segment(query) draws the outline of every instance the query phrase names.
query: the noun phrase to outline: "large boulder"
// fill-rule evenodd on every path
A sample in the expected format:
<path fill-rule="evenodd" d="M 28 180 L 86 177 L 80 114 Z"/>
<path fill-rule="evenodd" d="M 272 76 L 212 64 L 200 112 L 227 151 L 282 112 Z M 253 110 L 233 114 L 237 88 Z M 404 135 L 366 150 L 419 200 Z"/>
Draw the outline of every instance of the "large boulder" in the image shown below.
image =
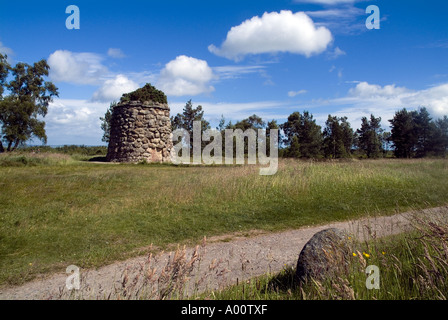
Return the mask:
<path fill-rule="evenodd" d="M 316 233 L 305 245 L 300 253 L 297 264 L 296 275 L 296 280 L 300 283 L 308 280 L 311 278 L 318 280 L 322 280 L 333 276 L 342 272 L 347 272 L 350 258 L 350 254 L 352 254 L 349 237 L 344 231 L 334 228 L 329 228 Z"/>

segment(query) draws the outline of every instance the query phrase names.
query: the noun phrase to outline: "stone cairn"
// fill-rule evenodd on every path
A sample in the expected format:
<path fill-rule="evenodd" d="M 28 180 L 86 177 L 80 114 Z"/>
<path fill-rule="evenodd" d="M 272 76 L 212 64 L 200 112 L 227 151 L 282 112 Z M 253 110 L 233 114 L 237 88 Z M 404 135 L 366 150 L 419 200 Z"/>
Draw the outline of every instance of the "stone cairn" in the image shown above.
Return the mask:
<path fill-rule="evenodd" d="M 128 101 L 119 103 L 114 107 L 110 124 L 110 136 L 107 157 L 107 161 L 114 162 L 138 162 L 142 161 L 153 162 L 171 162 L 170 153 L 173 145 L 172 140 L 170 117 L 170 110 L 168 104 L 164 104 L 153 102 Z"/>

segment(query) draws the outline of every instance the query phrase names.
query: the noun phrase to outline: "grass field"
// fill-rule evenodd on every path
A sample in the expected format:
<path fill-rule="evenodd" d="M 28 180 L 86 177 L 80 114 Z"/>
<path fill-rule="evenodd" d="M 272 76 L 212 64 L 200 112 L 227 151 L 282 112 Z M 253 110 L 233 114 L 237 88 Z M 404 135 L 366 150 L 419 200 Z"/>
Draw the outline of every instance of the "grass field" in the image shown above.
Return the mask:
<path fill-rule="evenodd" d="M 352 219 L 370 214 L 390 214 L 398 211 L 448 204 L 448 161 L 440 159 L 428 160 L 372 160 L 336 162 L 307 162 L 292 160 L 280 160 L 278 173 L 272 176 L 260 176 L 255 166 L 228 166 L 196 167 L 192 166 L 101 164 L 78 161 L 64 155 L 52 154 L 49 161 L 44 155 L 33 156 L 19 155 L 0 155 L 0 284 L 18 284 L 33 278 L 36 274 L 64 270 L 69 265 L 74 264 L 83 268 L 95 267 L 144 253 L 150 244 L 160 249 L 175 243 L 194 243 L 206 236 L 248 231 L 256 229 L 275 231 L 332 221 Z"/>

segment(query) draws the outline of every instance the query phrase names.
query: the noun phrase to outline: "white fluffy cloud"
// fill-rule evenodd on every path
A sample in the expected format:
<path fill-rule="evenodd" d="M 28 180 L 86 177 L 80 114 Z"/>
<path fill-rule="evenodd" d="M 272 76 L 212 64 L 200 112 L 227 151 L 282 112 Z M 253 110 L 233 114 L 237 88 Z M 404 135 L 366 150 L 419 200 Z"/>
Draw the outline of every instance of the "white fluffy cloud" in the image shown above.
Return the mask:
<path fill-rule="evenodd" d="M 47 61 L 50 67 L 50 77 L 52 81 L 59 82 L 65 82 L 73 84 L 90 85 L 99 86 L 92 96 L 92 101 L 109 102 L 119 99 L 123 93 L 132 91 L 138 88 L 140 82 L 149 80 L 149 78 L 154 79 L 153 75 L 143 72 L 138 73 L 120 74 L 114 74 L 103 64 L 104 56 L 99 54 L 88 52 L 77 53 L 66 50 L 57 50 L 50 55 Z M 115 58 L 119 58 L 124 56 L 123 52 L 119 49 L 110 48 L 107 55 Z"/>
<path fill-rule="evenodd" d="M 103 56 L 93 53 L 77 53 L 65 50 L 57 50 L 49 56 L 48 61 L 50 68 L 50 77 L 53 81 L 57 81 L 80 84 L 89 84 L 96 85 L 101 83 L 101 79 L 108 73 L 108 69 L 102 64 Z"/>
<path fill-rule="evenodd" d="M 338 116 L 348 116 L 350 121 L 355 124 L 358 124 L 363 116 L 368 116 L 371 114 L 382 117 L 382 123 L 385 128 L 389 126 L 388 120 L 393 118 L 395 112 L 403 108 L 410 110 L 415 110 L 421 107 L 426 107 L 434 118 L 438 118 L 448 114 L 448 83 L 421 90 L 413 90 L 403 87 L 397 87 L 395 84 L 382 86 L 365 82 L 358 82 L 356 86 L 350 89 L 346 97 L 328 100 L 322 105 L 330 105 L 339 111 L 333 113 Z"/>
<path fill-rule="evenodd" d="M 396 87 L 395 84 L 383 86 L 372 84 L 365 82 L 359 82 L 356 87 L 349 89 L 349 95 L 355 97 L 363 98 L 372 99 L 382 98 L 391 99 L 402 97 L 410 94 L 410 90 L 403 87 Z"/>
<path fill-rule="evenodd" d="M 182 55 L 166 64 L 163 70 L 161 71 L 158 83 L 159 88 L 168 95 L 179 96 L 189 95 L 191 96 L 214 91 L 214 87 L 209 84 L 214 77 L 213 72 L 206 61 Z"/>
<path fill-rule="evenodd" d="M 102 85 L 93 95 L 92 100 L 95 101 L 111 102 L 112 101 L 117 100 L 121 97 L 123 93 L 127 93 L 138 89 L 139 85 L 135 82 L 129 79 L 123 75 L 118 75 L 112 79 L 106 80 Z"/>
<path fill-rule="evenodd" d="M 415 105 L 420 101 L 422 106 L 426 106 L 431 111 L 434 116 L 440 117 L 448 114 L 448 83 L 440 85 L 424 90 L 418 91 L 412 96 L 403 98 L 404 105 L 408 104 Z"/>
<path fill-rule="evenodd" d="M 226 40 L 222 43 L 221 48 L 211 45 L 208 47 L 209 51 L 219 56 L 225 57 L 236 61 L 241 60 L 245 55 L 252 54 L 287 52 L 303 55 L 307 57 L 324 52 L 333 39 L 331 32 L 326 27 L 317 27 L 309 16 L 302 12 L 293 13 L 290 11 L 283 10 L 279 12 L 264 13 L 261 18 L 257 16 L 245 21 L 239 25 L 231 28 L 227 35 Z"/>
<path fill-rule="evenodd" d="M 49 145 L 77 144 L 96 145 L 100 145 L 103 132 L 100 127 L 100 122 L 99 117 L 103 117 L 110 104 L 83 100 L 58 99 L 50 103 L 48 113 L 45 118 L 48 141 Z"/>

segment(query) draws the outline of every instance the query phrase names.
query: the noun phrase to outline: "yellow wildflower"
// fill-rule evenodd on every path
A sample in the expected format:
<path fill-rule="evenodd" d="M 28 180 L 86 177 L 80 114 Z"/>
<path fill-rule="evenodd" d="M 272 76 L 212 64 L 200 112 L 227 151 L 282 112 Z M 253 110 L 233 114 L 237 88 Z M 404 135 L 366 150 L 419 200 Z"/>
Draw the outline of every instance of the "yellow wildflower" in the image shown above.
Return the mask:
<path fill-rule="evenodd" d="M 363 252 L 363 255 L 367 258 L 369 258 L 371 256 L 367 253 Z"/>

